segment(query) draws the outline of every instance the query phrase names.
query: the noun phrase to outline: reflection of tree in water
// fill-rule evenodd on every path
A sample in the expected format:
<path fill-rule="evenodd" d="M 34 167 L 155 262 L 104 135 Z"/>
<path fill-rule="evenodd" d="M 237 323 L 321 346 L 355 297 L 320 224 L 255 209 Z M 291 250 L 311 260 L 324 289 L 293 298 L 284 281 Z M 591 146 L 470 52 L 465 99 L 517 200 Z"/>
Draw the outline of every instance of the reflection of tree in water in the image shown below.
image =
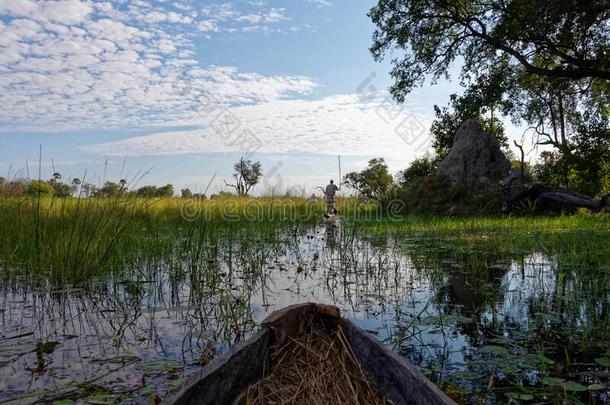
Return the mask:
<path fill-rule="evenodd" d="M 440 245 L 437 241 L 420 241 L 409 243 L 405 250 L 410 263 L 421 278 L 427 280 L 429 295 L 421 294 L 414 299 L 412 304 L 401 308 L 392 340 L 402 354 L 416 363 L 435 371 L 433 377 L 438 382 L 451 375 L 488 375 L 486 382 L 463 377 L 467 386 L 481 382 L 481 389 L 485 390 L 492 368 L 498 369 L 497 381 L 514 375 L 529 382 L 528 372 L 541 368 L 537 357 L 543 343 L 543 358 L 551 358 L 554 362 L 544 365 L 548 373 L 551 369 L 554 376 L 566 371 L 566 349 L 570 354 L 570 362 L 590 362 L 610 349 L 610 340 L 608 274 L 591 272 L 595 266 L 589 263 L 578 269 L 563 263 L 561 257 L 535 253 L 527 255 L 503 251 L 465 249 L 461 246 Z M 482 354 L 479 350 L 502 354 Z M 585 373 L 595 375 L 590 366 Z M 463 366 L 471 374 L 461 371 Z M 509 378 L 504 383 L 511 384 Z"/>

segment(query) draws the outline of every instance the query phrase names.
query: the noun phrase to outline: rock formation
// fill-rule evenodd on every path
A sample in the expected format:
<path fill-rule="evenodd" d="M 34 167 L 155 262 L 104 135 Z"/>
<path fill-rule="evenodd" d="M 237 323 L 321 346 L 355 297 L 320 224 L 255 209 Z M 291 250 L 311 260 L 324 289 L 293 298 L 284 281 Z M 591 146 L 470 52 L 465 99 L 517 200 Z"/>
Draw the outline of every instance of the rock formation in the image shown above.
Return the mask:
<path fill-rule="evenodd" d="M 439 172 L 449 177 L 453 183 L 470 184 L 476 182 L 486 183 L 504 178 L 509 174 L 511 166 L 509 161 L 501 150 L 497 139 L 483 130 L 479 122 L 473 119 L 469 119 L 462 123 L 455 135 L 452 147 L 448 155 L 439 164 Z"/>

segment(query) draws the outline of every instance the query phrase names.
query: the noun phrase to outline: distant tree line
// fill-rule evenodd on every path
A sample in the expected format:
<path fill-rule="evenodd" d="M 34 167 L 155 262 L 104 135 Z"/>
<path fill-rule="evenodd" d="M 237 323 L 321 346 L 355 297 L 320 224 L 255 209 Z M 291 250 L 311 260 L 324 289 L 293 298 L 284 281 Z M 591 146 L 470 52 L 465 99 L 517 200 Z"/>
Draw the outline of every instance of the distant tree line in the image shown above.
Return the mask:
<path fill-rule="evenodd" d="M 56 171 L 49 180 L 34 180 L 22 179 L 8 180 L 0 176 L 0 195 L 13 196 L 52 196 L 60 198 L 71 197 L 93 197 L 108 198 L 124 196 L 135 196 L 147 198 L 157 198 L 170 197 L 174 196 L 174 187 L 171 183 L 160 187 L 152 185 L 146 185 L 131 191 L 127 187 L 127 182 L 124 178 L 117 182 L 107 181 L 102 186 L 98 186 L 92 183 L 87 182 L 83 183 L 79 178 L 74 178 L 68 183 L 62 182 L 62 175 Z M 193 197 L 193 194 L 187 188 L 182 192 L 189 197 Z"/>
<path fill-rule="evenodd" d="M 173 184 L 167 184 L 163 186 L 145 185 L 135 189 L 130 189 L 126 179 L 121 179 L 117 182 L 107 181 L 101 186 L 88 182 L 84 182 L 79 178 L 75 178 L 67 183 L 63 181 L 61 173 L 55 172 L 49 180 L 33 180 L 21 178 L 12 180 L 0 177 L 0 195 L 9 196 L 37 196 L 41 197 L 52 196 L 59 198 L 75 197 L 98 198 L 111 198 L 133 196 L 144 198 L 164 198 L 176 196 Z M 234 165 L 233 183 L 224 183 L 229 187 L 234 188 L 238 196 L 247 196 L 253 187 L 259 183 L 262 177 L 262 166 L 260 162 L 254 162 L 241 157 Z M 180 197 L 187 199 L 191 198 L 202 199 L 208 198 L 204 193 L 194 193 L 188 188 L 180 189 Z M 214 198 L 232 194 L 223 190 L 209 197 Z"/>

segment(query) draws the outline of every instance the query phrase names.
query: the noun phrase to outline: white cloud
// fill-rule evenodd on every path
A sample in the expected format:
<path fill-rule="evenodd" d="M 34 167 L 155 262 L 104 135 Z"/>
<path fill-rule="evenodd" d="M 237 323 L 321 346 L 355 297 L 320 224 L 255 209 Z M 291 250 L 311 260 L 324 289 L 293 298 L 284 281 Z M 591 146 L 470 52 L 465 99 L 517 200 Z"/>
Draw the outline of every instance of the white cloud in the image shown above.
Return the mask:
<path fill-rule="evenodd" d="M 227 32 L 229 33 L 241 31 L 248 32 L 256 31 L 271 32 L 283 32 L 282 28 L 272 27 L 278 23 L 285 21 L 291 21 L 290 17 L 285 15 L 285 8 L 276 7 L 272 7 L 265 10 L 257 10 L 265 4 L 263 3 L 249 3 L 256 9 L 248 11 L 238 10 L 230 3 L 223 3 L 219 4 L 210 4 L 205 6 L 201 9 L 202 19 L 199 24 L 199 29 L 204 32 Z"/>
<path fill-rule="evenodd" d="M 307 0 L 307 2 L 317 5 L 319 7 L 323 7 L 332 6 L 333 4 L 331 1 L 327 0 Z"/>
<path fill-rule="evenodd" d="M 317 86 L 310 78 L 296 76 L 266 76 L 240 71 L 236 68 L 224 66 L 203 66 L 194 58 L 195 48 L 187 28 L 197 24 L 204 32 L 221 30 L 213 21 L 244 16 L 230 5 L 210 6 L 204 18 L 187 7 L 175 7 L 167 3 L 155 4 L 137 1 L 113 3 L 70 0 L 54 1 L 0 0 L 0 55 L 0 89 L 3 101 L 0 117 L 1 131 L 34 130 L 47 132 L 91 128 L 111 128 L 167 126 L 193 123 L 210 108 L 275 101 L 311 92 Z M 262 26 L 283 19 L 283 9 L 272 9 L 258 13 Z"/>
<path fill-rule="evenodd" d="M 280 100 L 254 105 L 233 107 L 228 110 L 220 110 L 201 119 L 202 129 L 176 132 L 162 132 L 125 139 L 120 141 L 87 146 L 84 150 L 104 155 L 153 155 L 236 152 L 246 153 L 256 148 L 257 153 L 279 154 L 292 152 L 329 154 L 382 156 L 406 161 L 425 151 L 429 145 L 428 123 L 426 118 L 416 112 L 409 112 L 382 98 L 364 99 L 357 94 L 332 96 L 316 101 L 297 100 Z M 227 131 L 218 126 L 217 116 L 222 113 L 224 117 L 227 112 L 241 124 L 237 130 Z M 255 147 L 251 138 L 253 134 L 261 143 Z M 242 136 L 242 130 L 248 130 L 247 135 Z"/>
<path fill-rule="evenodd" d="M 0 15 L 7 15 L 13 17 L 19 18 L 23 17 L 42 22 L 51 22 L 70 25 L 82 23 L 93 10 L 90 4 L 77 0 L 42 1 L 36 2 L 29 0 L 0 0 Z"/>

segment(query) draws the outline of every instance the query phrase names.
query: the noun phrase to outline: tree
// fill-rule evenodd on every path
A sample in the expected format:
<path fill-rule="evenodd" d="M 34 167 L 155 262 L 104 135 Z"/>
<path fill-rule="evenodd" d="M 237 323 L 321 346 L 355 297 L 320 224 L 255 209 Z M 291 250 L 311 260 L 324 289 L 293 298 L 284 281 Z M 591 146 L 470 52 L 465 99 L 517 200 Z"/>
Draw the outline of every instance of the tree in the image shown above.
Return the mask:
<path fill-rule="evenodd" d="M 119 184 L 114 182 L 108 181 L 100 188 L 94 191 L 94 195 L 98 197 L 109 198 L 116 197 L 124 195 L 124 191 L 123 187 Z"/>
<path fill-rule="evenodd" d="M 147 198 L 153 198 L 158 196 L 159 190 L 157 186 L 152 185 L 149 185 L 141 187 L 136 191 L 137 196 Z"/>
<path fill-rule="evenodd" d="M 45 196 L 49 196 L 53 194 L 54 190 L 52 186 L 41 180 L 31 180 L 27 185 L 26 191 L 28 195 L 38 197 Z"/>
<path fill-rule="evenodd" d="M 54 195 L 57 197 L 62 198 L 64 198 L 69 197 L 71 193 L 71 187 L 67 184 L 61 182 L 57 182 L 53 184 Z"/>
<path fill-rule="evenodd" d="M 71 183 L 71 185 L 70 192 L 73 194 L 77 194 L 79 191 L 81 184 L 81 180 L 78 178 L 74 178 Z"/>
<path fill-rule="evenodd" d="M 189 188 L 186 188 L 181 190 L 181 197 L 184 198 L 191 198 L 193 197 L 193 193 L 192 192 Z"/>
<path fill-rule="evenodd" d="M 440 158 L 427 154 L 412 161 L 408 168 L 399 172 L 396 177 L 399 186 L 403 188 L 407 188 L 416 184 L 424 177 L 432 175 L 436 172 Z"/>
<path fill-rule="evenodd" d="M 569 185 L 577 191 L 591 195 L 599 195 L 610 192 L 610 119 L 609 115 L 592 117 L 588 113 L 584 113 L 574 120 L 575 130 L 570 147 L 572 152 L 568 155 L 568 164 L 571 170 L 576 173 L 578 177 L 569 179 L 575 184 Z"/>
<path fill-rule="evenodd" d="M 90 197 L 96 195 L 97 191 L 97 186 L 91 183 L 85 182 L 87 183 L 83 183 L 81 187 L 81 191 L 83 192 L 86 197 Z"/>
<path fill-rule="evenodd" d="M 16 179 L 10 181 L 3 177 L 0 177 L 0 195 L 13 196 L 13 197 L 17 196 L 21 196 L 26 193 L 26 181 L 22 179 Z"/>
<path fill-rule="evenodd" d="M 54 172 L 51 179 L 47 182 L 50 187 L 52 187 L 54 195 L 61 198 L 68 197 L 70 194 L 70 186 L 61 182 L 62 176 L 59 172 Z"/>
<path fill-rule="evenodd" d="M 367 168 L 360 172 L 351 172 L 345 175 L 343 180 L 346 185 L 354 189 L 363 197 L 378 201 L 382 201 L 386 198 L 393 187 L 393 179 L 383 158 L 369 160 Z"/>
<path fill-rule="evenodd" d="M 370 10 L 369 15 L 376 26 L 371 51 L 376 60 L 381 60 L 391 48 L 396 48 L 404 54 L 393 59 L 394 66 L 391 73 L 395 81 L 390 92 L 401 102 L 413 87 L 421 85 L 427 76 L 431 76 L 434 80 L 447 75 L 450 64 L 460 56 L 464 59 L 462 75 L 468 78 L 476 78 L 499 64 L 507 64 L 510 69 L 541 77 L 589 81 L 599 94 L 607 91 L 610 78 L 609 48 L 610 36 L 606 1 L 598 0 L 496 0 L 482 1 L 466 0 L 379 0 L 377 5 Z"/>
<path fill-rule="evenodd" d="M 253 162 L 242 157 L 234 166 L 234 172 L 233 176 L 235 180 L 235 184 L 230 184 L 225 181 L 225 185 L 234 188 L 239 196 L 246 196 L 252 187 L 259 183 L 262 176 L 262 167 L 260 162 Z"/>
<path fill-rule="evenodd" d="M 170 197 L 174 196 L 174 188 L 172 184 L 165 184 L 167 185 L 158 188 L 157 197 Z"/>
<path fill-rule="evenodd" d="M 571 143 L 555 151 L 545 151 L 541 153 L 539 163 L 534 166 L 534 174 L 537 181 L 550 186 L 569 188 L 588 195 L 600 195 L 608 192 L 608 186 L 610 182 L 610 131 L 608 123 L 609 117 L 592 117 L 586 113 L 574 119 L 575 129 Z"/>

